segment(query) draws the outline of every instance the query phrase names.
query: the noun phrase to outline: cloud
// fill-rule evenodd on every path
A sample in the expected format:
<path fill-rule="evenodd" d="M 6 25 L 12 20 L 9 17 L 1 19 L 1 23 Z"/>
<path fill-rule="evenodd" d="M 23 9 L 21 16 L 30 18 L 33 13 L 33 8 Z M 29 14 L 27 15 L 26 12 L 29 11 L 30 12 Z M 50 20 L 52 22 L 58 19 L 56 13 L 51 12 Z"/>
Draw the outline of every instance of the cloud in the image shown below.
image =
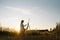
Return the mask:
<path fill-rule="evenodd" d="M 21 13 L 30 15 L 31 14 L 31 10 L 22 8 L 11 7 L 7 6 L 4 8 L 7 8 L 11 10 L 12 11 L 14 11 L 18 13 L 18 12 Z"/>

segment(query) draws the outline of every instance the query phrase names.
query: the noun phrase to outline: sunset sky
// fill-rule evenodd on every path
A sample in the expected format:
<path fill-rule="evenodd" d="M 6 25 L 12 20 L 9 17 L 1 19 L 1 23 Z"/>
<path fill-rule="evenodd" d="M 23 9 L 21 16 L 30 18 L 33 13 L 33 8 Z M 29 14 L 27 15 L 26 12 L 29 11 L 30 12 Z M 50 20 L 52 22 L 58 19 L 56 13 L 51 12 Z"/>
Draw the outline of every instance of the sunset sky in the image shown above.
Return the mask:
<path fill-rule="evenodd" d="M 18 29 L 20 26 L 20 22 L 23 18 L 25 20 L 24 24 L 27 24 L 29 18 L 30 18 L 30 22 L 29 20 L 30 24 L 30 29 L 47 29 L 54 28 L 56 24 L 56 22 L 60 22 L 60 0 L 0 0 L 0 22 L 2 26 L 11 28 Z"/>

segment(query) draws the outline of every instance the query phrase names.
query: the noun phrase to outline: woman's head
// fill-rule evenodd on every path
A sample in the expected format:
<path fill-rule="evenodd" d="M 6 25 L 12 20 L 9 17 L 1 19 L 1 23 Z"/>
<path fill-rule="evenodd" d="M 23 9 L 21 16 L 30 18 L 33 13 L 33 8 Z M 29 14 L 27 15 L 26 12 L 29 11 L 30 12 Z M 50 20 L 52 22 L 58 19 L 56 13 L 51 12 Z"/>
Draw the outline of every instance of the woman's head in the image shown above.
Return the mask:
<path fill-rule="evenodd" d="M 21 23 L 25 22 L 23 21 L 25 20 L 21 20 Z"/>

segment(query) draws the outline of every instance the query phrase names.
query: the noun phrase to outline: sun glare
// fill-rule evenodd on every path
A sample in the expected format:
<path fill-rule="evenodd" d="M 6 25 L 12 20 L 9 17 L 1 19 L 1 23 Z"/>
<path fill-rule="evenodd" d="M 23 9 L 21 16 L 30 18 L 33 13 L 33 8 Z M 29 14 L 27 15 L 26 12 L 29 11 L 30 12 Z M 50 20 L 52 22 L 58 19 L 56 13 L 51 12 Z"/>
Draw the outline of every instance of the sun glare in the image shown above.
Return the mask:
<path fill-rule="evenodd" d="M 20 33 L 20 27 L 17 27 L 15 28 L 16 32 Z"/>

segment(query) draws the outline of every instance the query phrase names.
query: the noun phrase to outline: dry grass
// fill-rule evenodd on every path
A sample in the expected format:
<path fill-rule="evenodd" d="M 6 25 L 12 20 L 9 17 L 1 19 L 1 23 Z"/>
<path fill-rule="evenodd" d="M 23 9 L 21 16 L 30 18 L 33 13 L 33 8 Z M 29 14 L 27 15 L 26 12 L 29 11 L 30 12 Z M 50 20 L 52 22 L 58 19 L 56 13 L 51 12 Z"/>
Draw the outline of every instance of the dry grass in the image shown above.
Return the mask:
<path fill-rule="evenodd" d="M 60 40 L 60 36 L 57 35 L 51 32 L 40 32 L 36 30 L 29 30 L 31 31 L 26 31 L 24 35 L 23 36 L 19 35 L 12 36 L 6 35 L 0 36 L 0 40 Z M 53 36 L 53 34 L 54 34 L 54 35 Z"/>

